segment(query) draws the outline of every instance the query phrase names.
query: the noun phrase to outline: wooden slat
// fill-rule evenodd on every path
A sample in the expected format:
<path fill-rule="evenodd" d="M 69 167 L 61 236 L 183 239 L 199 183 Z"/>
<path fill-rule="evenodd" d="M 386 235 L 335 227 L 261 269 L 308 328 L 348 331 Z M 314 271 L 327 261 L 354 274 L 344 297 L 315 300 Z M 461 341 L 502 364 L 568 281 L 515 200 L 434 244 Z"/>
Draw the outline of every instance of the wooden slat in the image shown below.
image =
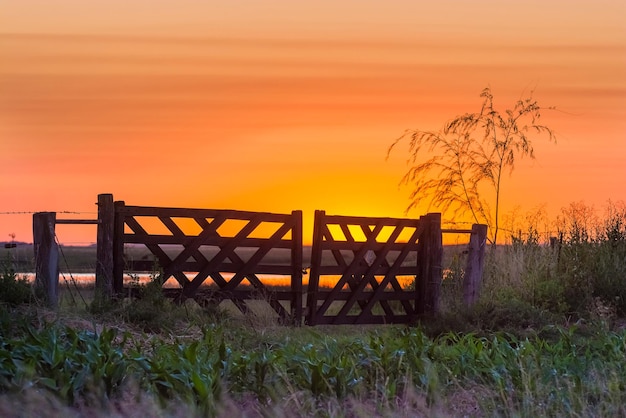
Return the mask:
<path fill-rule="evenodd" d="M 346 267 L 338 266 L 321 266 L 318 270 L 319 276 L 341 276 L 345 270 Z M 415 275 L 415 265 L 410 266 L 404 266 L 400 267 L 397 273 L 398 276 L 410 276 Z M 388 267 L 379 267 L 373 271 L 373 275 L 379 276 L 387 274 Z"/>
<path fill-rule="evenodd" d="M 239 299 L 260 300 L 267 298 L 274 298 L 274 299 L 287 302 L 291 300 L 291 291 L 269 291 L 265 294 L 261 294 L 258 290 L 240 289 L 229 291 L 228 292 L 213 288 L 200 288 L 194 297 L 199 298 L 213 299 L 221 301 L 229 299 L 231 296 Z M 172 297 L 178 296 L 182 291 L 182 289 L 170 289 L 166 288 L 163 290 Z"/>
<path fill-rule="evenodd" d="M 169 235 L 152 235 L 144 234 L 126 233 L 124 236 L 124 242 L 130 244 L 142 244 L 165 245 L 177 245 L 181 244 L 181 239 L 177 237 Z M 202 245 L 205 246 L 220 247 L 225 245 L 234 237 L 208 236 L 205 239 Z M 242 238 L 240 241 L 238 246 L 243 248 L 248 247 L 258 247 L 267 242 L 268 238 Z M 275 242 L 274 248 L 291 249 L 292 241 L 291 239 L 282 239 Z M 188 240 L 194 239 L 194 236 L 186 236 Z"/>
<path fill-rule="evenodd" d="M 409 300 L 407 301 L 413 300 L 414 296 L 411 291 L 404 291 L 400 292 L 388 290 L 381 293 L 380 299 L 383 300 L 398 300 L 396 301 Z M 336 294 L 335 300 L 348 300 L 351 296 L 353 292 L 345 291 Z M 331 290 L 318 290 L 319 301 L 327 299 L 331 294 Z M 362 295 L 364 300 L 369 300 L 374 292 L 363 292 Z"/>
<path fill-rule="evenodd" d="M 342 250 L 345 251 L 358 251 L 363 244 L 363 242 L 330 241 L 325 241 L 322 245 L 325 250 L 329 250 L 338 251 Z M 405 247 L 413 248 L 415 251 L 417 248 L 417 243 L 392 243 L 390 247 L 389 246 L 390 251 L 401 251 Z M 381 249 L 385 247 L 387 243 L 385 242 L 373 242 L 368 246 L 373 250 L 377 250 Z"/>
<path fill-rule="evenodd" d="M 82 219 L 58 219 L 54 222 L 57 224 L 96 224 L 100 223 L 100 221 L 96 219 L 97 220 L 88 219 L 90 220 Z"/>
<path fill-rule="evenodd" d="M 471 234 L 473 230 L 469 229 L 441 229 L 441 232 L 443 233 L 447 233 L 466 234 Z"/>
<path fill-rule="evenodd" d="M 264 212 L 257 212 L 234 210 L 210 209 L 179 208 L 163 207 L 134 206 L 127 205 L 120 211 L 127 216 L 152 217 L 161 217 L 159 216 L 182 218 L 209 218 L 220 217 L 237 220 L 249 220 L 262 218 L 266 222 L 282 223 L 289 222 L 291 218 L 291 214 L 280 214 Z"/>
<path fill-rule="evenodd" d="M 254 274 L 266 275 L 291 276 L 293 272 L 292 266 L 288 265 L 257 264 L 254 269 Z M 144 272 L 154 272 L 155 268 L 155 264 L 154 261 L 146 260 L 133 260 L 127 262 L 127 271 Z M 241 264 L 229 263 L 224 262 L 218 265 L 214 271 L 218 271 L 222 273 L 236 273 L 239 271 Z M 179 271 L 186 272 L 196 272 L 203 268 L 207 263 L 193 262 L 187 262 L 180 265 Z M 413 270 L 408 270 L 406 275 L 410 275 Z"/>
<path fill-rule="evenodd" d="M 417 226 L 419 220 L 411 218 L 399 218 L 377 217 L 363 217 L 355 216 L 333 215 L 325 215 L 325 222 L 329 225 L 335 224 L 358 225 L 370 225 L 393 226 L 400 224 Z"/>

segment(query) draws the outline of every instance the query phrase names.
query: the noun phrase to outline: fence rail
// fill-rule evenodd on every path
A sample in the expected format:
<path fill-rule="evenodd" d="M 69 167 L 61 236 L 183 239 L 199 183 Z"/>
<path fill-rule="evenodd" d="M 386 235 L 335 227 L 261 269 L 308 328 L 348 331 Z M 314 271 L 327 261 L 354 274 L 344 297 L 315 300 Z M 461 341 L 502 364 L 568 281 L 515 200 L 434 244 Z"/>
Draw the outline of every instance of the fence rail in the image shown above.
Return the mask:
<path fill-rule="evenodd" d="M 33 214 L 34 240 L 37 263 L 36 280 L 48 293 L 51 304 L 57 304 L 58 258 L 54 234 L 54 224 L 97 224 L 96 296 L 107 299 L 124 294 L 124 274 L 152 271 L 158 266 L 161 283 L 173 279 L 177 286 L 162 290 L 180 303 L 191 298 L 203 305 L 229 300 L 242 312 L 249 313 L 252 300 L 266 302 L 282 321 L 300 325 L 367 323 L 407 323 L 419 316 L 437 314 L 439 307 L 439 296 L 442 279 L 442 233 L 469 233 L 470 239 L 464 285 L 465 304 L 473 304 L 478 297 L 487 229 L 486 225 L 475 225 L 470 229 L 441 229 L 441 214 L 428 214 L 417 219 L 326 215 L 325 211 L 315 211 L 310 277 L 307 288 L 302 287 L 303 259 L 302 211 L 283 214 L 229 210 L 131 206 L 122 201 L 114 202 L 111 194 L 100 194 L 98 198 L 98 220 L 59 220 L 53 212 Z M 266 285 L 258 275 L 290 277 L 288 290 Z M 128 253 L 132 246 L 143 246 L 153 255 L 151 259 L 133 259 Z M 323 276 L 337 279 L 331 288 L 319 287 Z M 399 283 L 402 276 L 414 278 L 415 286 L 406 288 Z"/>

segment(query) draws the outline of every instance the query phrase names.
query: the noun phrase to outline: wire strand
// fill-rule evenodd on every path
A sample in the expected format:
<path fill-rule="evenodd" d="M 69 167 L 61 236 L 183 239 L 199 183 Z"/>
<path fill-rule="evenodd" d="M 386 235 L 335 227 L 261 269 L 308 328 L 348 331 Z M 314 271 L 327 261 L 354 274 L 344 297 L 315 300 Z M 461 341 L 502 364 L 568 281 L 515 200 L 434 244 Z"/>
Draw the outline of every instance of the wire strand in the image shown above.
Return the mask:
<path fill-rule="evenodd" d="M 59 249 L 64 262 L 68 272 L 70 276 L 71 282 L 76 290 L 86 308 L 88 308 L 88 305 L 79 289 L 76 281 L 72 274 L 66 257 L 64 253 L 63 248 L 60 243 L 56 231 L 54 235 L 55 236 L 55 240 Z M 70 284 L 65 276 L 65 275 L 62 271 L 61 274 L 67 286 L 70 287 Z M 74 305 L 77 303 L 72 292 L 70 290 L 70 295 L 72 296 L 72 300 Z"/>
<path fill-rule="evenodd" d="M 45 211 L 6 211 L 4 212 L 0 212 L 0 215 L 16 215 L 33 214 L 43 212 Z M 76 211 L 52 211 L 49 210 L 44 212 L 54 212 L 58 214 L 97 214 L 97 212 L 91 211 L 86 212 Z"/>

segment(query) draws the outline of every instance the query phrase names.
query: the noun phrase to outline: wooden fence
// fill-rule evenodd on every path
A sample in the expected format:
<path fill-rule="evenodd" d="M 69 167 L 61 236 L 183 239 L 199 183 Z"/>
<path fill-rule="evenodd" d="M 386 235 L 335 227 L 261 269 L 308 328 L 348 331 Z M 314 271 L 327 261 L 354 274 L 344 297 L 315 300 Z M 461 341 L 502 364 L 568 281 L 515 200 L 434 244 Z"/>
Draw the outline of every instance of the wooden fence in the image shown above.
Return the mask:
<path fill-rule="evenodd" d="M 243 314 L 254 310 L 250 305 L 261 301 L 268 304 L 281 321 L 298 325 L 304 322 L 310 325 L 358 323 L 407 323 L 419 316 L 437 314 L 442 277 L 442 233 L 471 233 L 464 287 L 466 304 L 472 304 L 478 297 L 486 235 L 486 225 L 476 225 L 470 230 L 441 230 L 441 214 L 428 214 L 418 219 L 332 216 L 316 210 L 308 287 L 303 285 L 302 211 L 294 211 L 290 214 L 220 210 L 129 206 L 120 201 L 114 203 L 112 194 L 98 195 L 98 220 L 59 220 L 50 212 L 34 214 L 34 236 L 37 265 L 37 283 L 52 283 L 59 278 L 55 259 L 56 247 L 45 243 L 54 241 L 54 223 L 97 223 L 96 296 L 108 299 L 125 294 L 124 275 L 158 270 L 158 277 L 165 286 L 163 291 L 180 303 L 191 298 L 204 305 L 230 300 Z M 132 258 L 132 249 L 138 246 L 147 249 L 153 257 Z M 289 286 L 272 286 L 272 277 L 289 278 Z M 323 279 L 335 281 L 331 288 L 319 286 Z M 406 282 L 414 280 L 414 285 L 406 287 Z"/>

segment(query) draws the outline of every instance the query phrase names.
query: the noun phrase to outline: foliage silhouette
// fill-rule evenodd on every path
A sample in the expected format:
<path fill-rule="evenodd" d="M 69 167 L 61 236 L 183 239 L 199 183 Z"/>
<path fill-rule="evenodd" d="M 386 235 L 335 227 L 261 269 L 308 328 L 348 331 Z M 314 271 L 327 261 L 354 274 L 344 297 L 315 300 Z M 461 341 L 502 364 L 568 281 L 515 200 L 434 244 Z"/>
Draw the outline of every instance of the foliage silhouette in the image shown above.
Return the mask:
<path fill-rule="evenodd" d="M 501 112 L 494 107 L 494 98 L 491 90 L 488 86 L 482 92 L 483 103 L 480 112 L 463 114 L 446 123 L 440 131 L 425 131 L 417 129 L 408 129 L 389 146 L 387 157 L 402 140 L 409 140 L 409 168 L 400 183 L 414 186 L 407 211 L 417 206 L 424 198 L 429 199 L 428 209 L 434 206 L 443 212 L 453 210 L 455 215 L 462 215 L 469 212 L 474 222 L 487 224 L 493 232 L 488 240 L 495 245 L 498 236 L 503 174 L 507 169 L 512 173 L 517 157 L 535 158 L 530 134 L 547 135 L 550 141 L 555 141 L 555 135 L 552 129 L 539 123 L 542 110 L 554 108 L 542 108 L 534 98 L 532 90 L 526 98 L 518 100 L 512 109 Z M 488 200 L 486 190 L 493 192 L 493 197 Z"/>

